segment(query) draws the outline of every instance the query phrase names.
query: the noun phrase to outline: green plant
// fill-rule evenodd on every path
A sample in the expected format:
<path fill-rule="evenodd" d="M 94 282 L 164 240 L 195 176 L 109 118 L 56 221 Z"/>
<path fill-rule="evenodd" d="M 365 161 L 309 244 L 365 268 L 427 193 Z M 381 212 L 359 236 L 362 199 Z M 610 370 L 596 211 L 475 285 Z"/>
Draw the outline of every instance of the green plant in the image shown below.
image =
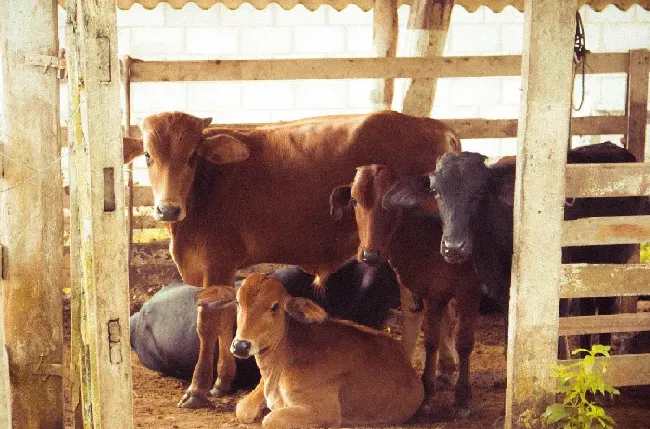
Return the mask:
<path fill-rule="evenodd" d="M 561 429 L 586 429 L 597 428 L 612 429 L 615 422 L 596 401 L 596 396 L 600 394 L 604 397 L 611 396 L 621 393 L 612 386 L 604 382 L 603 375 L 609 366 L 610 346 L 593 345 L 591 350 L 581 349 L 574 350 L 571 354 L 586 353 L 585 357 L 575 363 L 563 365 L 555 365 L 554 370 L 554 376 L 560 379 L 560 385 L 557 392 L 564 395 L 563 402 L 549 405 L 541 417 L 542 421 Z M 600 355 L 604 359 L 595 359 Z"/>

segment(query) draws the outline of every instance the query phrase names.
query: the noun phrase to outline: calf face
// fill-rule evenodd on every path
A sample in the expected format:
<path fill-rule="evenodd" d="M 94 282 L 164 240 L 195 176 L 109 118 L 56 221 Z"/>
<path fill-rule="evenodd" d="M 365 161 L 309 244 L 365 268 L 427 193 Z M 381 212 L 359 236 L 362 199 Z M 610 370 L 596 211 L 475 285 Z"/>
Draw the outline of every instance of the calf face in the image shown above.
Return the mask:
<path fill-rule="evenodd" d="M 285 335 L 286 317 L 291 317 L 303 323 L 318 323 L 327 320 L 327 313 L 310 299 L 290 297 L 279 280 L 259 274 L 253 274 L 245 279 L 237 292 L 238 309 L 237 314 L 237 331 L 230 350 L 237 358 L 246 358 L 253 355 L 259 355 L 275 349 L 280 343 Z"/>
<path fill-rule="evenodd" d="M 383 203 L 386 208 L 419 206 L 423 201 L 431 195 L 436 197 L 438 209 L 443 225 L 443 233 L 440 252 L 448 263 L 463 263 L 472 254 L 474 222 L 480 222 L 478 210 L 481 200 L 485 197 L 487 188 L 489 183 L 490 173 L 485 164 L 486 157 L 477 153 L 447 153 L 438 160 L 435 172 L 430 176 L 428 185 L 422 180 L 415 180 L 411 178 L 400 180 L 393 185 L 384 198 Z"/>
<path fill-rule="evenodd" d="M 136 156 L 145 155 L 154 198 L 154 219 L 170 222 L 181 221 L 185 218 L 188 196 L 193 184 L 197 166 L 201 158 L 215 164 L 240 162 L 248 158 L 249 152 L 247 145 L 232 135 L 218 134 L 210 136 L 204 135 L 204 130 L 211 122 L 211 118 L 202 119 L 185 113 L 173 112 L 149 116 L 141 123 L 142 139 L 124 138 L 124 160 L 127 164 Z"/>
<path fill-rule="evenodd" d="M 376 265 L 387 262 L 389 258 L 389 245 L 391 236 L 398 218 L 399 211 L 387 210 L 382 206 L 382 198 L 389 188 L 395 177 L 391 169 L 382 165 L 369 165 L 358 168 L 352 185 L 339 187 L 333 191 L 330 200 L 332 213 L 337 213 L 344 206 L 353 206 L 358 230 L 360 243 L 357 256 L 358 260 L 371 265 Z"/>

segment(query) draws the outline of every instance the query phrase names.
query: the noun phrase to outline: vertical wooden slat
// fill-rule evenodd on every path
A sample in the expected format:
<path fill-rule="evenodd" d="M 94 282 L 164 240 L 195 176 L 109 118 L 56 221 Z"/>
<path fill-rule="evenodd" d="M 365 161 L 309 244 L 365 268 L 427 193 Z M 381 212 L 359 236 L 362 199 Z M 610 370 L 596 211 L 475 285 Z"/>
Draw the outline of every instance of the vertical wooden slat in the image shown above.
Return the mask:
<path fill-rule="evenodd" d="M 454 0 L 415 0 L 411 7 L 408 26 L 408 33 L 415 38 L 415 44 L 412 50 L 414 56 L 433 57 L 442 57 L 447 37 Z M 412 79 L 405 95 L 402 112 L 410 115 L 429 117 L 433 106 L 437 79 Z"/>
<path fill-rule="evenodd" d="M 131 137 L 131 91 L 130 70 L 132 60 L 130 56 L 126 55 L 121 62 L 121 79 L 125 105 L 123 112 L 123 132 L 126 137 Z M 129 284 L 131 284 L 131 278 L 130 269 L 132 258 L 133 232 L 133 207 L 134 203 L 133 180 L 133 161 L 128 164 L 128 185 L 127 189 L 128 207 L 128 220 L 127 224 L 128 236 L 128 256 L 129 278 Z"/>
<path fill-rule="evenodd" d="M 566 143 L 569 135 L 571 103 L 573 41 L 576 0 L 525 0 L 524 49 L 522 60 L 522 98 L 518 132 L 517 174 L 515 187 L 514 224 L 514 250 L 509 312 L 506 406 L 506 429 L 523 427 L 521 418 L 526 412 L 540 413 L 548 403 L 554 402 L 555 381 L 552 377 L 551 366 L 557 358 L 558 318 L 558 290 L 561 268 L 561 243 L 563 212 Z"/>
<path fill-rule="evenodd" d="M 373 44 L 376 57 L 396 57 L 398 28 L 397 15 L 397 0 L 375 0 L 373 11 Z M 372 96 L 373 106 L 374 110 L 380 110 L 391 109 L 394 90 L 394 79 L 378 79 L 376 88 Z"/>
<path fill-rule="evenodd" d="M 4 321 L 4 301 L 2 292 L 0 289 L 0 429 L 11 429 L 12 425 L 11 400 L 11 393 L 10 382 L 9 365 L 7 352 L 5 344 Z M 1 253 L 2 248 L 0 248 Z"/>
<path fill-rule="evenodd" d="M 38 65 L 56 61 L 58 50 L 56 2 L 52 0 L 3 0 L 0 5 L 3 93 L 4 122 L 6 133 L 3 149 L 6 159 L 0 197 L 0 243 L 4 252 L 2 290 L 4 305 L 4 327 L 10 367 L 13 427 L 24 429 L 37 428 L 63 428 L 62 380 L 59 368 L 62 363 L 62 314 L 63 220 L 62 181 L 58 138 L 59 116 L 59 85 L 56 68 Z"/>
<path fill-rule="evenodd" d="M 69 77 L 73 115 L 70 120 L 71 136 L 70 140 L 71 160 L 74 166 L 77 205 L 76 226 L 78 230 L 79 258 L 71 263 L 79 265 L 81 304 L 80 340 L 82 409 L 84 428 L 132 428 L 132 402 L 129 331 L 127 231 L 125 227 L 123 175 L 114 173 L 112 185 L 105 186 L 105 171 L 121 172 L 123 168 L 121 122 L 119 103 L 120 71 L 117 56 L 116 13 L 113 0 L 90 1 L 78 0 L 67 2 L 71 67 Z M 115 202 L 110 207 L 105 209 L 105 201 Z"/>

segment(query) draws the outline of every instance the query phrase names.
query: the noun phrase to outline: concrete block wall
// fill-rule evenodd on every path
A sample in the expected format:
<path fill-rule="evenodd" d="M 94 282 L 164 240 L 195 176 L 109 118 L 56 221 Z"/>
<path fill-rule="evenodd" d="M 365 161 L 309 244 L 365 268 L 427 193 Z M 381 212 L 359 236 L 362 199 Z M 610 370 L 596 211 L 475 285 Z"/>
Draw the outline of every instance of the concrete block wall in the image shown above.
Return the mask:
<path fill-rule="evenodd" d="M 119 54 L 146 59 L 216 59 L 339 57 L 372 57 L 372 11 L 364 12 L 354 5 L 339 12 L 329 7 L 322 7 L 312 13 L 300 5 L 288 11 L 274 4 L 260 11 L 247 4 L 232 11 L 219 4 L 205 11 L 190 3 L 181 10 L 174 10 L 165 3 L 147 11 L 137 4 L 127 11 L 118 10 Z M 373 80 L 340 81 L 296 81 L 177 83 L 137 83 L 132 88 L 133 123 L 152 113 L 169 110 L 181 110 L 205 117 L 210 116 L 218 123 L 265 122 L 328 114 L 367 112 L 371 110 L 370 94 L 373 87 Z M 439 79 L 432 116 L 442 118 L 481 117 L 486 118 L 517 118 L 520 93 L 520 78 L 480 78 L 476 79 Z M 454 7 L 445 55 L 485 55 L 520 54 L 522 50 L 523 14 L 510 7 L 497 14 L 484 7 L 473 13 Z M 593 52 L 625 51 L 637 48 L 650 48 L 650 13 L 637 6 L 624 12 L 611 5 L 600 14 L 584 6 L 581 11 L 585 26 L 587 48 Z M 624 111 L 625 75 L 586 77 L 584 107 L 575 116 Z M 514 139 L 465 140 L 465 148 L 493 155 L 515 153 L 516 145 Z M 406 28 L 409 6 L 399 8 L 400 33 L 398 55 L 409 55 L 409 44 L 413 36 Z M 407 79 L 396 81 L 396 101 L 393 107 L 399 110 Z M 64 42 L 65 11 L 60 9 L 60 39 Z M 67 117 L 67 95 L 62 90 L 62 120 Z M 579 100 L 581 85 L 579 80 L 576 84 L 576 100 Z M 576 138 L 578 144 L 589 143 L 591 138 Z M 621 136 L 608 136 L 616 140 Z"/>

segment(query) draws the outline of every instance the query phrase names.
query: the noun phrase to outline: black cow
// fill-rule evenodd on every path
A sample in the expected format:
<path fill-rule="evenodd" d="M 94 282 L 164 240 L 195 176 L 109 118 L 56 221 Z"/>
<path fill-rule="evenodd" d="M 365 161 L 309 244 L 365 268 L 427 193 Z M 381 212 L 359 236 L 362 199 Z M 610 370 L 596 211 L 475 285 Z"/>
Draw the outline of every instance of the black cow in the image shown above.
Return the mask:
<path fill-rule="evenodd" d="M 144 366 L 168 375 L 184 379 L 191 379 L 199 350 L 199 339 L 196 331 L 197 311 L 195 295 L 201 288 L 181 283 L 166 285 L 143 305 L 140 311 L 133 314 L 130 319 L 131 344 Z M 314 290 L 312 286 L 314 276 L 306 273 L 297 267 L 291 267 L 274 272 L 272 276 L 279 279 L 291 295 L 313 299 L 332 316 L 345 319 L 376 328 L 381 327 L 388 316 L 390 309 L 399 307 L 399 290 L 395 275 L 389 267 L 371 268 L 352 259 L 329 277 L 323 290 Z M 233 389 L 243 389 L 254 387 L 259 381 L 259 371 L 253 359 L 236 360 L 237 369 Z M 215 360 L 219 356 L 215 348 Z"/>
<path fill-rule="evenodd" d="M 475 268 L 483 284 L 484 292 L 499 303 L 503 311 L 507 314 L 510 288 L 513 240 L 513 212 L 515 169 L 514 158 L 489 166 L 485 165 L 486 157 L 478 153 L 464 152 L 446 154 L 439 159 L 434 173 L 426 180 L 411 177 L 396 184 L 384 198 L 384 206 L 417 206 L 430 196 L 435 195 L 443 225 L 443 238 L 440 249 L 441 253 L 449 263 L 462 263 L 472 254 Z M 567 200 L 564 219 L 568 220 L 597 216 L 625 216 L 641 214 L 646 199 L 641 197 L 622 197 L 618 198 L 579 198 Z M 564 247 L 562 253 L 562 263 L 626 263 L 634 251 L 635 245 L 620 245 Z M 567 157 L 568 163 L 615 163 L 636 162 L 634 157 L 628 150 L 607 142 L 570 150 Z M 614 311 L 614 298 L 598 299 L 599 314 L 609 314 Z M 583 311 L 590 310 L 591 314 L 595 311 L 596 300 L 580 300 Z M 584 336 L 580 344 L 588 349 L 589 336 Z M 561 307 L 561 314 L 567 314 L 566 304 Z M 606 335 L 601 341 L 610 341 Z"/>

